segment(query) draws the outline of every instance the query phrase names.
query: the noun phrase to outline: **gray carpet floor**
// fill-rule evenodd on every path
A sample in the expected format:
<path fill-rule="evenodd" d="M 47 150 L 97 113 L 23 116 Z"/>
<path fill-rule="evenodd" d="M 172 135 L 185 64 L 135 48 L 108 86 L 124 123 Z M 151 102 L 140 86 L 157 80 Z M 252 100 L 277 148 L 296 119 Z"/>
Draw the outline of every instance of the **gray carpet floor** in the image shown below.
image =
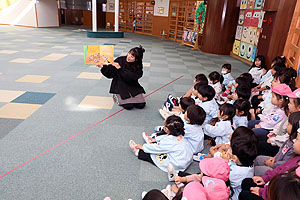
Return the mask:
<path fill-rule="evenodd" d="M 182 96 L 192 85 L 194 76 L 199 73 L 208 74 L 213 71 L 220 71 L 223 63 L 230 63 L 232 67 L 232 73 L 234 77 L 246 71 L 249 66 L 229 56 L 207 54 L 200 51 L 192 51 L 190 47 L 181 46 L 175 42 L 154 37 L 131 33 L 125 33 L 125 38 L 119 39 L 108 39 L 86 38 L 86 32 L 78 31 L 79 27 L 71 27 L 67 26 L 49 29 L 40 29 L 0 26 L 0 177 L 0 199 L 6 200 L 31 199 L 102 199 L 109 195 L 113 200 L 130 199 L 141 199 L 141 193 L 154 188 L 163 189 L 168 183 L 167 174 L 151 164 L 138 160 L 131 151 L 128 145 L 129 140 L 133 139 L 139 143 L 143 143 L 141 132 L 145 131 L 151 133 L 156 125 L 163 125 L 163 120 L 159 115 L 158 110 L 169 93 L 175 96 Z M 129 49 L 141 44 L 146 50 L 144 57 L 144 76 L 139 80 L 148 94 L 183 75 L 182 78 L 157 91 L 146 98 L 147 104 L 146 109 L 140 110 L 123 111 L 111 116 L 122 108 L 111 104 L 111 96 L 108 92 L 111 80 L 99 76 L 99 70 L 93 66 L 85 66 L 83 62 L 83 45 L 100 45 L 104 44 L 115 44 L 115 56 L 126 55 Z M 87 107 L 82 104 L 88 97 L 99 98 L 108 103 L 101 107 Z M 198 164 L 194 162 L 187 171 L 193 173 L 199 171 Z M 85 72 L 89 77 L 80 78 Z"/>

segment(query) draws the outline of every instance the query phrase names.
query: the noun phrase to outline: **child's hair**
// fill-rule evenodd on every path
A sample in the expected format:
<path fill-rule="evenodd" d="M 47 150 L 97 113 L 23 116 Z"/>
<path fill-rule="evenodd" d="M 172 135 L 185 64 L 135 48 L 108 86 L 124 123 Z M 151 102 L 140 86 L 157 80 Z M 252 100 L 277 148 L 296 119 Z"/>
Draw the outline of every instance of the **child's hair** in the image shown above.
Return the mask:
<path fill-rule="evenodd" d="M 144 197 L 143 200 L 154 200 L 152 199 L 159 200 L 168 200 L 168 199 L 160 190 L 154 189 L 152 190 L 151 190 L 148 192 L 147 193 Z"/>
<path fill-rule="evenodd" d="M 300 179 L 299 174 L 296 173 L 296 169 L 300 171 L 298 168 L 300 167 L 292 167 L 288 172 L 279 174 L 273 177 L 270 182 L 269 184 L 268 191 L 268 199 L 273 200 L 280 200 L 284 199 L 293 200 L 299 200 L 300 188 Z"/>
<path fill-rule="evenodd" d="M 263 69 L 267 69 L 265 61 L 265 57 L 262 55 L 257 55 L 255 58 L 253 63 L 249 70 L 250 70 L 254 67 L 258 67 L 255 65 L 255 62 L 257 59 L 261 61 L 261 63 L 260 68 Z"/>
<path fill-rule="evenodd" d="M 231 64 L 227 63 L 225 64 L 224 65 L 223 63 L 222 68 L 224 68 L 230 71 L 231 73 Z"/>
<path fill-rule="evenodd" d="M 240 126 L 235 129 L 232 135 L 230 143 L 231 145 L 232 150 L 232 154 L 237 156 L 242 165 L 248 167 L 253 165 L 254 161 L 258 154 L 258 139 L 254 132 L 250 129 L 246 127 L 242 126 Z"/>
<path fill-rule="evenodd" d="M 290 134 L 289 138 L 291 141 L 297 137 L 297 131 L 299 127 L 300 114 L 299 110 L 298 112 L 291 113 L 288 118 L 288 121 L 292 126 L 291 134 Z"/>
<path fill-rule="evenodd" d="M 215 91 L 213 87 L 209 85 L 203 85 L 199 87 L 193 87 L 199 92 L 199 95 L 200 93 L 202 97 L 207 97 L 207 101 L 209 101 L 213 99 L 215 95 L 216 92 Z M 198 84 L 194 85 L 196 86 Z"/>
<path fill-rule="evenodd" d="M 279 63 L 275 63 L 272 68 L 273 69 L 277 72 L 279 72 L 279 73 L 286 69 L 286 65 L 284 63 L 278 62 Z"/>
<path fill-rule="evenodd" d="M 292 90 L 293 91 L 298 88 L 295 87 L 296 84 L 295 79 L 296 81 L 297 75 L 297 71 L 295 69 L 291 68 L 287 68 L 286 73 L 290 78 L 289 84 L 288 84 Z"/>
<path fill-rule="evenodd" d="M 243 73 L 239 76 L 242 77 L 243 77 L 247 79 L 250 84 L 251 85 L 253 81 L 253 78 L 251 74 L 249 73 Z"/>
<path fill-rule="evenodd" d="M 220 110 L 220 114 L 223 116 L 226 115 L 228 116 L 227 120 L 231 121 L 231 124 L 233 124 L 233 117 L 234 117 L 236 112 L 234 106 L 232 104 L 226 103 L 222 105 L 221 105 L 219 109 Z"/>
<path fill-rule="evenodd" d="M 274 92 L 273 92 L 277 99 L 278 100 L 283 99 L 283 102 L 279 107 L 284 110 L 286 115 L 288 116 L 289 111 L 288 107 L 289 99 L 287 96 L 283 96 Z"/>
<path fill-rule="evenodd" d="M 240 116 L 247 116 L 248 121 L 249 120 L 251 119 L 251 115 L 249 111 L 250 111 L 251 106 L 249 101 L 247 100 L 241 99 L 239 99 L 235 101 L 233 105 L 238 112 L 243 112 L 241 111 L 245 112 Z"/>
<path fill-rule="evenodd" d="M 211 72 L 208 76 L 209 78 L 213 83 L 214 84 L 218 82 L 220 82 L 222 85 L 222 83 L 224 79 L 225 78 L 216 71 Z"/>
<path fill-rule="evenodd" d="M 244 85 L 238 85 L 238 86 L 235 91 L 237 94 L 238 98 L 240 98 L 245 100 L 249 100 L 251 95 L 251 90 L 250 88 L 252 87 L 248 87 Z"/>
<path fill-rule="evenodd" d="M 178 116 L 172 115 L 168 117 L 165 122 L 165 126 L 169 129 L 170 135 L 177 136 L 184 135 L 185 131 L 184 133 L 184 123 L 180 117 Z"/>
<path fill-rule="evenodd" d="M 180 98 L 180 99 L 179 103 L 181 107 L 184 111 L 185 112 L 190 105 L 194 105 L 195 104 L 195 100 L 193 98 L 187 97 L 184 97 Z"/>
<path fill-rule="evenodd" d="M 188 117 L 190 121 L 190 124 L 194 125 L 192 124 L 202 125 L 205 120 L 206 116 L 206 114 L 203 108 L 199 106 L 195 105 L 191 105 L 187 108 L 186 113 L 187 111 L 187 117 Z"/>
<path fill-rule="evenodd" d="M 195 79 L 197 83 L 201 83 L 201 85 L 208 85 L 208 81 L 207 77 L 203 74 L 197 74 L 195 77 Z"/>
<path fill-rule="evenodd" d="M 286 62 L 286 57 L 284 56 L 276 56 L 274 59 L 273 57 L 272 64 L 280 63 L 285 64 Z"/>
<path fill-rule="evenodd" d="M 300 106 L 300 98 L 289 98 L 289 101 L 293 101 L 296 107 Z"/>
<path fill-rule="evenodd" d="M 251 80 L 245 77 L 240 77 L 242 76 L 238 77 L 235 79 L 235 81 L 238 85 L 239 86 L 245 86 L 249 88 L 251 88 L 251 83 L 253 83 L 249 81 Z"/>

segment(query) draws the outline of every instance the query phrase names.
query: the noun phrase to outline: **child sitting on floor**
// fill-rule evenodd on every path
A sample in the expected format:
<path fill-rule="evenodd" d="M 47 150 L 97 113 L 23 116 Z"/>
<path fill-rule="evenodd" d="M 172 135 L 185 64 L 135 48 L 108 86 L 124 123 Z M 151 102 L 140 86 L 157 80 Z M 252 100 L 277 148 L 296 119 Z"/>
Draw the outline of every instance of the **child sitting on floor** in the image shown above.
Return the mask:
<path fill-rule="evenodd" d="M 236 110 L 236 114 L 233 118 L 233 127 L 236 128 L 240 126 L 244 126 L 247 127 L 248 125 L 248 120 L 252 119 L 251 118 L 251 115 L 249 111 L 251 107 L 249 101 L 243 99 L 239 99 L 235 101 L 233 105 L 234 106 Z"/>
<path fill-rule="evenodd" d="M 133 152 L 139 159 L 150 162 L 158 167 L 162 170 L 166 172 L 169 170 L 167 169 L 169 162 L 173 165 L 176 171 L 183 171 L 191 164 L 193 152 L 189 144 L 184 137 L 184 123 L 180 117 L 173 115 L 168 117 L 165 121 L 164 131 L 168 134 L 166 135 L 157 136 L 155 140 L 156 143 L 146 144 L 141 145 L 136 143 L 132 140 L 130 140 L 129 145 Z"/>
<path fill-rule="evenodd" d="M 228 85 L 233 84 L 234 80 L 235 79 L 231 76 L 230 72 L 231 74 L 231 65 L 227 63 L 228 64 L 225 64 L 222 66 L 221 73 L 224 79 L 222 85 L 223 85 L 223 89 L 224 91 L 226 90 Z"/>
<path fill-rule="evenodd" d="M 160 115 L 165 119 L 169 116 L 173 115 L 180 116 L 180 114 L 185 113 L 186 110 L 188 106 L 193 105 L 195 105 L 195 100 L 193 98 L 189 97 L 181 97 L 179 101 L 179 106 L 174 106 L 172 110 L 173 111 L 169 111 L 165 106 L 159 110 Z"/>
<path fill-rule="evenodd" d="M 196 84 L 195 86 L 195 90 L 193 91 L 194 95 L 199 99 L 198 105 L 196 101 L 196 105 L 197 105 L 201 106 L 204 110 L 206 114 L 206 116 L 203 126 L 206 124 L 210 123 L 213 119 L 217 117 L 217 115 L 219 107 L 214 99 L 215 93 L 215 91 L 212 86 L 208 85 L 202 85 Z"/>
<path fill-rule="evenodd" d="M 214 98 L 217 100 L 218 100 L 222 92 L 222 83 L 224 78 L 216 71 L 211 72 L 208 76 L 209 80 L 209 85 L 210 85 L 214 88 L 215 92 L 216 93 Z"/>
<path fill-rule="evenodd" d="M 226 103 L 221 106 L 218 112 L 218 116 L 219 122 L 216 122 L 215 125 L 207 124 L 204 125 L 204 133 L 208 136 L 215 138 L 215 143 L 218 144 L 222 144 L 229 143 L 229 137 L 233 130 L 232 128 L 233 122 L 232 120 L 235 114 L 235 109 L 233 105 Z"/>

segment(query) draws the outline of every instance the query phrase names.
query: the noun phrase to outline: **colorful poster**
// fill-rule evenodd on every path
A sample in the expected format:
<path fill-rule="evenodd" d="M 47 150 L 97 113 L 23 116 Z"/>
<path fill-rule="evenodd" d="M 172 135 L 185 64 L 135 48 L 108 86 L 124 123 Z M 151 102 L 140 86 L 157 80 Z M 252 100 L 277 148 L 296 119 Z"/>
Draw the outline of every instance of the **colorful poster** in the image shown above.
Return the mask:
<path fill-rule="evenodd" d="M 254 9 L 256 1 L 254 0 L 248 0 L 247 5 L 247 9 Z"/>
<path fill-rule="evenodd" d="M 241 40 L 242 36 L 243 28 L 243 26 L 237 26 L 235 38 L 237 40 Z"/>
<path fill-rule="evenodd" d="M 238 23 L 238 25 L 243 25 L 244 23 L 246 10 L 240 10 L 239 18 Z"/>
<path fill-rule="evenodd" d="M 247 0 L 241 0 L 240 10 L 241 9 L 246 9 L 247 7 Z"/>
<path fill-rule="evenodd" d="M 112 45 L 86 45 L 88 46 L 84 46 L 84 63 L 87 65 L 92 65 L 101 64 L 99 63 L 105 64 L 112 63 L 114 60 L 114 46 Z"/>
<path fill-rule="evenodd" d="M 263 0 L 256 0 L 255 4 L 255 8 L 253 9 L 262 9 L 263 4 Z"/>
<path fill-rule="evenodd" d="M 258 27 L 260 17 L 261 13 L 261 10 L 254 10 L 250 25 L 250 26 L 254 27 Z"/>
<path fill-rule="evenodd" d="M 250 26 L 251 25 L 251 21 L 253 16 L 253 9 L 247 9 L 246 12 L 244 22 L 244 26 Z"/>
<path fill-rule="evenodd" d="M 235 40 L 235 43 L 234 41 L 232 52 L 237 55 L 239 55 L 240 43 L 240 41 L 239 40 Z"/>

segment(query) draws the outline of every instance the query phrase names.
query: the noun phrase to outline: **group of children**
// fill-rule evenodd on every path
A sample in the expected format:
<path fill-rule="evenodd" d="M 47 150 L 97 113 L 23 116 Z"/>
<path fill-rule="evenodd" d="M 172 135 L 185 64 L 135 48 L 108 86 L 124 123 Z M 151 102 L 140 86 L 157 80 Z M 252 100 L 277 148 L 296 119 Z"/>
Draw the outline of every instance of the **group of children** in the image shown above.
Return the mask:
<path fill-rule="evenodd" d="M 148 135 L 145 131 L 142 135 L 146 144 L 137 144 L 131 139 L 129 145 L 133 152 L 139 159 L 152 163 L 162 170 L 168 173 L 169 181 L 175 181 L 174 186 L 169 185 L 161 191 L 156 189 L 143 193 L 143 199 L 185 199 L 189 200 L 204 199 L 214 200 L 237 199 L 281 199 L 288 192 L 286 199 L 299 199 L 300 189 L 300 90 L 295 87 L 296 70 L 285 67 L 285 57 L 275 57 L 268 71 L 263 56 L 257 56 L 253 64 L 247 73 L 243 73 L 235 79 L 231 75 L 231 64 L 223 64 L 221 74 L 216 71 L 209 73 L 208 78 L 203 74 L 196 75 L 193 86 L 183 97 L 174 97 L 170 94 L 159 111 L 160 115 L 165 119 L 164 126 L 155 127 L 155 133 Z M 199 161 L 200 173 L 191 175 L 184 172 L 194 160 Z M 203 153 L 206 140 L 206 145 L 211 145 L 209 152 Z"/>

